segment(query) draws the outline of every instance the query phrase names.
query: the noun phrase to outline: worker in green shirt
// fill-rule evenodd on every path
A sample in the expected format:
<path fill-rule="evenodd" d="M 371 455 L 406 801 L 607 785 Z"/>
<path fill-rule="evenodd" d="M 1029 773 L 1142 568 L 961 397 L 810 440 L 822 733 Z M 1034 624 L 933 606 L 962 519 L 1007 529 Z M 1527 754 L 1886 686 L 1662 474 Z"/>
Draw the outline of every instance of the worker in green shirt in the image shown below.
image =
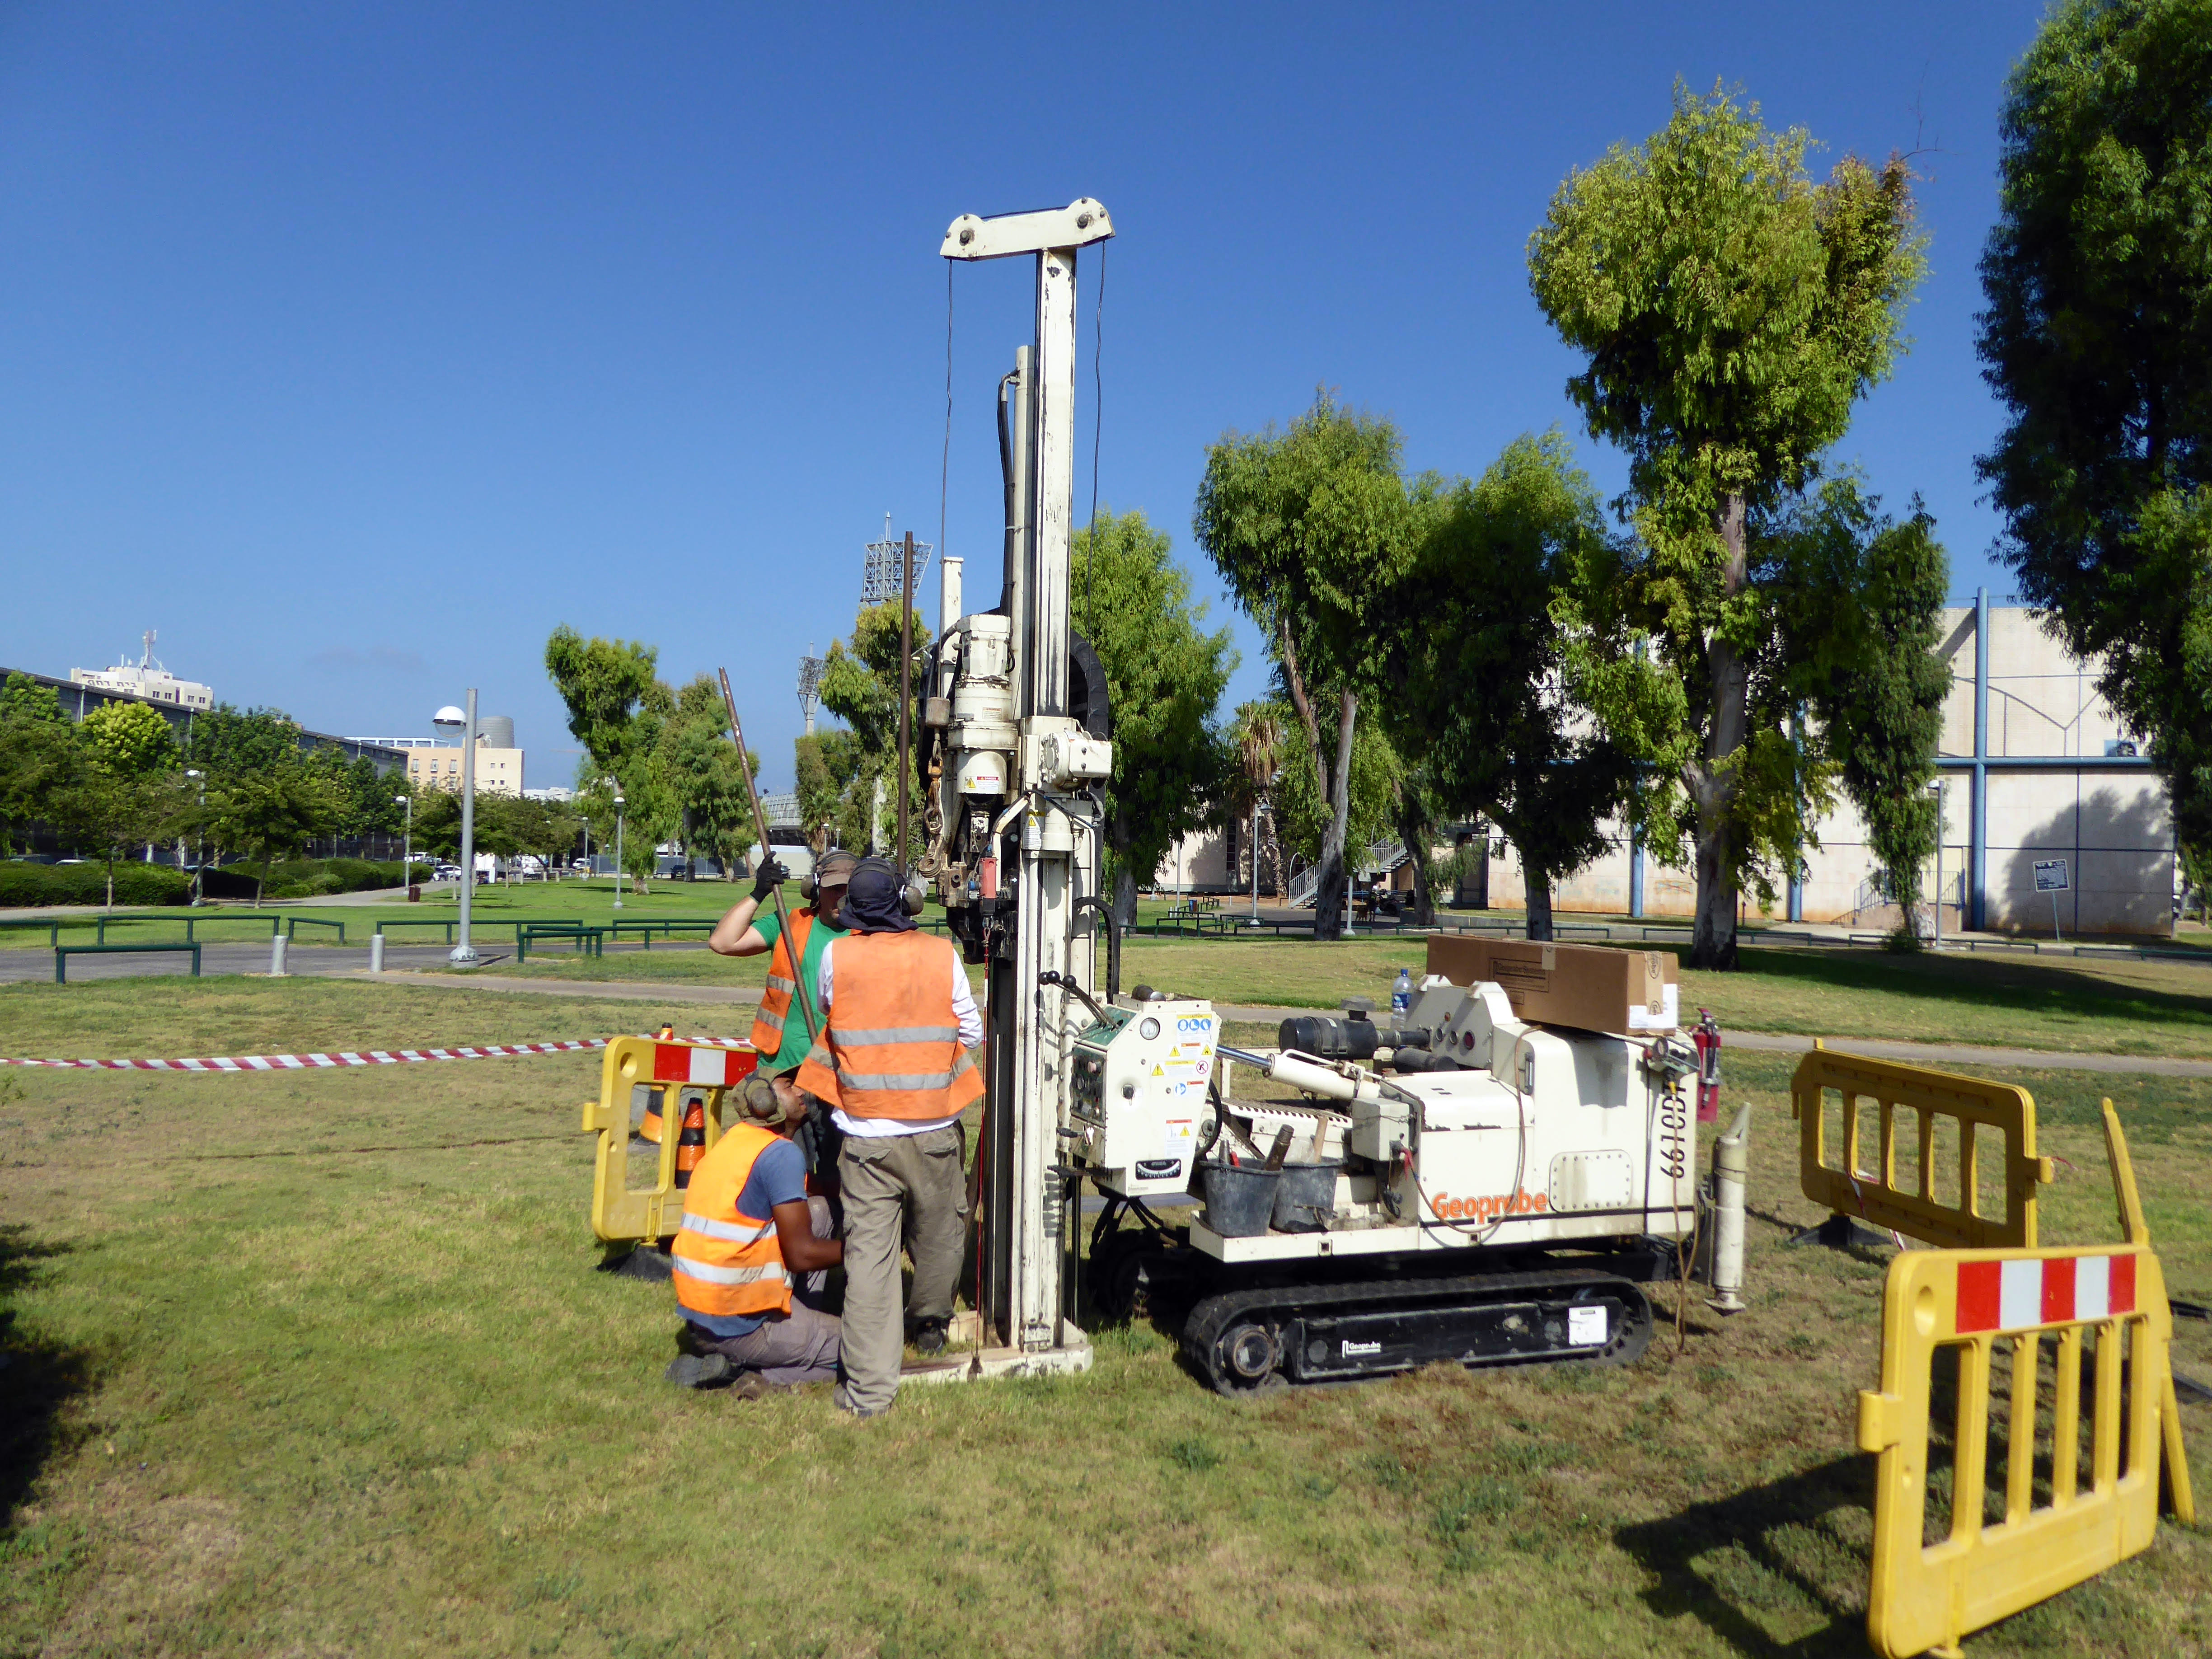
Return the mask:
<path fill-rule="evenodd" d="M 709 937 L 709 948 L 721 955 L 745 957 L 773 951 L 766 986 L 750 1039 L 759 1054 L 759 1071 L 773 1081 L 780 1094 L 796 1094 L 795 1073 L 809 1053 L 811 1039 L 794 1002 L 799 974 L 810 989 L 817 982 L 823 954 L 830 941 L 844 935 L 836 921 L 857 857 L 849 852 L 832 848 L 818 856 L 806 896 L 810 902 L 790 917 L 798 944 L 798 972 L 794 974 L 793 952 L 773 908 L 762 908 L 787 874 L 769 852 L 763 854 L 752 891 L 726 914 Z M 809 1112 L 800 1125 L 797 1139 L 819 1188 L 834 1185 L 837 1147 L 828 1140 L 838 1134 L 827 1112 Z"/>

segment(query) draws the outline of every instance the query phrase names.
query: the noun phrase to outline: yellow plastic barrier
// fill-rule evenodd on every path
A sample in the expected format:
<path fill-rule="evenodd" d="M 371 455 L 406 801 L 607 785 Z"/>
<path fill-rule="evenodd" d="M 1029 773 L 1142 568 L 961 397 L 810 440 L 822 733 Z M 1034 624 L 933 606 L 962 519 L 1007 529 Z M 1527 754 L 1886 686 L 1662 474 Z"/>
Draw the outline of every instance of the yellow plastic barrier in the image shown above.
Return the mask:
<path fill-rule="evenodd" d="M 2034 1103 L 2027 1090 L 1978 1079 L 1827 1050 L 1818 1044 L 1798 1067 L 1793 1084 L 1793 1110 L 1801 1127 L 1801 1182 L 1805 1196 L 1836 1212 L 1946 1249 L 2032 1249 L 2037 1243 L 2035 1188 L 2053 1179 L 2053 1164 L 2036 1154 Z M 1834 1146 L 1829 1143 L 1823 1097 L 1832 1091 L 1841 1098 L 1841 1128 Z M 2002 1183 L 2003 1210 L 2000 1215 L 1985 1212 L 1984 1174 Z M 1909 1115 L 1905 1176 L 1900 1185 L 1900 1118 Z M 1940 1170 L 1941 1154 L 1954 1149 L 1955 1169 Z M 1948 1135 L 1940 1127 L 1946 1119 L 1954 1126 Z"/>
<path fill-rule="evenodd" d="M 749 1045 L 732 1048 L 647 1037 L 623 1037 L 610 1042 L 604 1054 L 600 1097 L 582 1105 L 582 1132 L 598 1134 L 591 1212 L 595 1236 L 610 1243 L 650 1241 L 674 1235 L 682 1214 L 684 1193 L 679 1179 L 679 1159 L 702 1156 L 720 1135 L 723 1094 L 755 1070 L 758 1057 Z M 646 1188 L 628 1186 L 632 1100 L 641 1091 L 649 1109 L 656 1105 L 665 1127 L 659 1137 L 654 1183 Z M 687 1145 L 684 1126 L 693 1100 L 701 1107 L 701 1134 Z"/>
<path fill-rule="evenodd" d="M 1892 1261 L 1885 1287 L 1881 1389 L 1859 1394 L 1857 1444 L 1878 1455 L 1868 1632 L 1872 1646 L 1887 1659 L 1928 1651 L 1955 1656 L 1963 1636 L 2047 1598 L 2146 1548 L 2156 1530 L 2162 1449 L 2179 1518 L 2195 1520 L 2167 1353 L 2172 1324 L 2159 1262 L 2150 1249 L 2119 1125 L 2107 1101 L 2105 1119 L 2126 1244 L 2076 1249 L 1908 1251 Z M 1939 1389 L 1953 1388 L 1948 1528 L 1929 1542 L 1930 1431 Z M 1991 1395 L 2002 1355 L 2005 1376 L 2001 1486 L 1990 1489 Z M 1937 1354 L 1947 1349 L 1956 1361 L 1939 1379 Z"/>

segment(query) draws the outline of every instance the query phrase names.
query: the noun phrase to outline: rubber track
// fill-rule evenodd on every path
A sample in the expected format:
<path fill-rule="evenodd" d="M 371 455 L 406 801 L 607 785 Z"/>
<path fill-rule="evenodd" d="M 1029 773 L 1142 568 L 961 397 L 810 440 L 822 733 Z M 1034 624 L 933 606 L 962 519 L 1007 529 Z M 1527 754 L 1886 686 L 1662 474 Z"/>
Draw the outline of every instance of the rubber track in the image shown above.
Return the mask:
<path fill-rule="evenodd" d="M 1644 1309 L 1643 1340 L 1634 1345 L 1639 1353 L 1656 1328 L 1656 1317 L 1641 1286 L 1617 1273 L 1600 1270 L 1565 1268 L 1527 1273 L 1488 1274 L 1443 1279 L 1402 1279 L 1338 1285 L 1266 1287 L 1217 1295 L 1198 1303 L 1185 1322 L 1181 1343 L 1186 1358 L 1218 1391 L 1229 1395 L 1250 1391 L 1240 1384 L 1225 1383 L 1216 1362 L 1216 1345 L 1224 1329 L 1258 1310 L 1285 1318 L 1345 1308 L 1402 1301 L 1412 1304 L 1466 1291 L 1484 1293 L 1602 1287 L 1621 1291 Z M 1600 1348 L 1571 1356 L 1583 1362 L 1610 1360 L 1634 1339 L 1632 1327 Z M 1519 1363 L 1559 1363 L 1571 1358 L 1564 1353 L 1556 1359 L 1534 1358 Z M 1279 1369 L 1273 1376 L 1287 1382 Z"/>

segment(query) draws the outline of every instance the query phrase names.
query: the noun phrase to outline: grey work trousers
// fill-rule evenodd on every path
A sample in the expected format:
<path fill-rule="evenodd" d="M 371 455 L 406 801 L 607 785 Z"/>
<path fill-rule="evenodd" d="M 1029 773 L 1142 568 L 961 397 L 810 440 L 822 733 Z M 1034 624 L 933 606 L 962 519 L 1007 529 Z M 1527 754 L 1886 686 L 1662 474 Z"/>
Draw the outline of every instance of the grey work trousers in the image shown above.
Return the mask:
<path fill-rule="evenodd" d="M 962 1256 L 968 1215 L 963 1130 L 957 1123 L 923 1133 L 881 1137 L 848 1136 L 839 1155 L 839 1170 L 843 1194 L 846 1286 L 842 1334 L 846 1399 L 855 1412 L 870 1414 L 890 1407 L 896 1393 L 905 1338 L 899 1294 L 901 1243 L 914 1262 L 914 1283 L 908 1312 L 917 1320 L 949 1318 Z"/>
<path fill-rule="evenodd" d="M 782 1387 L 831 1382 L 836 1378 L 841 1356 L 840 1319 L 820 1310 L 828 1271 L 817 1270 L 797 1278 L 792 1306 L 787 1315 L 765 1318 L 755 1330 L 741 1336 L 721 1338 L 695 1324 L 690 1328 L 690 1344 L 696 1352 L 721 1352 L 742 1370 L 756 1370 L 768 1384 Z M 814 1236 L 823 1240 L 835 1236 L 831 1206 L 818 1194 L 807 1199 Z"/>

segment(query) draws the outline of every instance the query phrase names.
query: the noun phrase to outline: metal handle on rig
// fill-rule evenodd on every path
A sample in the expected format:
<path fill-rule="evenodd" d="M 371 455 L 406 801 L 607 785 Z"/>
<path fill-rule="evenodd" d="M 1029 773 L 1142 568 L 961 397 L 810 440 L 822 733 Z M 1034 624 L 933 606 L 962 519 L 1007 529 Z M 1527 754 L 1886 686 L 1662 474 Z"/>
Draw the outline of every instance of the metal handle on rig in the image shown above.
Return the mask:
<path fill-rule="evenodd" d="M 763 858 L 773 857 L 765 817 L 752 776 L 736 705 L 726 669 L 717 669 L 720 683 L 738 756 L 740 774 L 744 776 Z M 819 1028 L 815 1018 L 803 969 L 804 949 L 800 950 L 793 959 L 793 975 L 797 999 L 811 1045 L 819 1041 Z M 787 951 L 793 937 L 786 901 L 780 884 L 774 891 L 775 907 Z"/>

